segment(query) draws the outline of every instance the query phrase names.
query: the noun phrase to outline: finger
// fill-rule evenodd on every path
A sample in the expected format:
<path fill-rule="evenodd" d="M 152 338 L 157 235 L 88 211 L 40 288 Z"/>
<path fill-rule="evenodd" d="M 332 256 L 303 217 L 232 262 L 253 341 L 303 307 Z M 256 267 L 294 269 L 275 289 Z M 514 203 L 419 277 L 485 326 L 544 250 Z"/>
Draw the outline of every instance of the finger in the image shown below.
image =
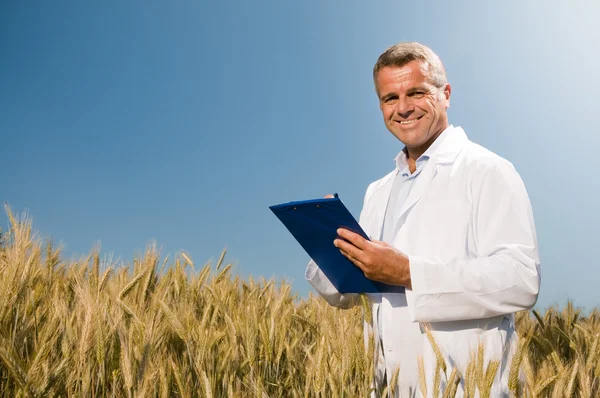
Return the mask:
<path fill-rule="evenodd" d="M 376 246 L 383 247 L 390 247 L 393 245 L 391 245 L 387 242 L 375 240 L 372 240 L 369 242 Z"/>
<path fill-rule="evenodd" d="M 342 251 L 344 251 L 348 253 L 352 251 L 352 250 L 356 248 L 350 243 L 342 239 L 338 239 L 340 238 L 334 240 L 334 246 L 335 246 Z"/>
<path fill-rule="evenodd" d="M 334 195 L 330 194 L 326 194 L 324 198 L 334 198 Z"/>
<path fill-rule="evenodd" d="M 362 251 L 349 242 L 345 241 L 341 239 L 337 239 L 334 241 L 334 245 L 341 251 L 346 253 L 350 255 L 350 256 L 358 261 L 361 261 L 362 255 Z"/>
<path fill-rule="evenodd" d="M 360 249 L 364 249 L 365 248 L 368 241 L 362 237 L 362 236 L 347 229 L 343 228 L 339 228 L 337 231 L 338 235 L 343 238 L 350 242 L 355 246 Z"/>
<path fill-rule="evenodd" d="M 340 250 L 341 254 L 343 255 L 349 260 L 356 266 L 362 270 L 363 270 L 364 273 L 364 264 L 359 260 L 343 250 Z"/>

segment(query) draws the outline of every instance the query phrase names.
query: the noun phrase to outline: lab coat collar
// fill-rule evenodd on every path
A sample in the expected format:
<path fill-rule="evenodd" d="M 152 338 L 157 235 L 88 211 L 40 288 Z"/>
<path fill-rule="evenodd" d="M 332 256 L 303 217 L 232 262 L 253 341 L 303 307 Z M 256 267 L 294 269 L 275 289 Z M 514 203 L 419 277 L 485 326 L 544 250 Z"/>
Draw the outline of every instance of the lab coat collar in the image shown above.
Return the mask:
<path fill-rule="evenodd" d="M 406 200 L 402 205 L 398 218 L 402 217 L 415 205 L 424 194 L 437 173 L 438 165 L 448 164 L 452 164 L 458 155 L 468 142 L 468 139 L 464 131 L 461 127 L 455 127 L 451 125 L 441 134 L 427 151 L 430 158 L 418 177 L 415 182 Z M 379 233 L 379 239 L 381 239 L 381 233 L 386 209 L 386 205 L 393 182 L 395 171 L 384 178 L 380 187 L 377 193 L 377 200 L 381 203 L 377 208 L 375 217 L 376 225 L 376 229 Z"/>
<path fill-rule="evenodd" d="M 435 161 L 444 163 L 449 161 L 453 161 L 456 156 L 467 140 L 466 135 L 462 128 L 449 125 L 438 137 L 424 153 L 417 160 L 428 158 L 433 158 Z M 398 171 L 405 169 L 408 163 L 408 156 L 407 149 L 405 146 L 394 159 Z"/>
<path fill-rule="evenodd" d="M 462 128 L 450 125 L 436 140 L 424 154 L 429 154 L 436 164 L 443 163 L 452 163 L 468 141 L 466 134 Z"/>

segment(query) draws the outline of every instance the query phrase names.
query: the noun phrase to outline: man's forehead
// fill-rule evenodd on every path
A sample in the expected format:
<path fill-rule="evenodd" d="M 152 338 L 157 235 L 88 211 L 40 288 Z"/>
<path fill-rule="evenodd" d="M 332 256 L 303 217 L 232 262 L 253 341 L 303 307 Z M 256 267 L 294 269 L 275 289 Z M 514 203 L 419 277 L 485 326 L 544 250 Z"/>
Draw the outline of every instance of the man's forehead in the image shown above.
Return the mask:
<path fill-rule="evenodd" d="M 386 67 L 380 72 L 380 76 L 384 78 L 390 78 L 390 77 L 395 79 L 399 78 L 404 79 L 411 78 L 409 77 L 416 75 L 413 73 L 413 69 L 406 66 L 403 67 Z"/>
<path fill-rule="evenodd" d="M 377 78 L 377 83 L 380 89 L 391 89 L 393 90 L 397 88 L 408 89 L 417 86 L 429 86 L 427 78 L 427 73 L 418 67 L 405 66 L 399 67 L 390 66 L 392 67 L 386 67 L 379 71 Z"/>

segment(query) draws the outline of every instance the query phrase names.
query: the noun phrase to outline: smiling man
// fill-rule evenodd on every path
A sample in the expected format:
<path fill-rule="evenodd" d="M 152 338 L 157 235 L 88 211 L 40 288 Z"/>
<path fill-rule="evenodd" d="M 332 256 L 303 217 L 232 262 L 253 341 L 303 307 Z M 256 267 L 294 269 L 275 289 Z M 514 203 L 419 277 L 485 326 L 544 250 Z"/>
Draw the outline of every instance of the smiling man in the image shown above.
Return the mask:
<path fill-rule="evenodd" d="M 451 88 L 442 62 L 432 50 L 418 43 L 401 43 L 386 50 L 379 58 L 373 70 L 374 83 L 385 125 L 404 147 L 395 159 L 395 169 L 367 187 L 360 223 L 370 240 L 344 229 L 338 230 L 339 238 L 332 243 L 370 279 L 406 288 L 395 293 L 368 294 L 372 307 L 372 319 L 365 319 L 365 339 L 371 329 L 375 338 L 375 397 L 382 392 L 396 370 L 400 370 L 396 397 L 412 397 L 420 395 L 419 385 L 418 358 L 423 357 L 429 395 L 436 370 L 436 356 L 425 333 L 430 330 L 446 363 L 447 373 L 441 376 L 443 388 L 453 367 L 464 375 L 471 356 L 482 343 L 485 348 L 484 361 L 500 361 L 491 393 L 492 397 L 509 396 L 508 377 L 510 361 L 518 343 L 514 327 L 514 312 L 532 307 L 537 300 L 540 284 L 540 269 L 536 233 L 530 202 L 522 180 L 510 162 L 469 140 L 462 129 L 449 124 L 447 113 L 450 104 Z M 306 278 L 331 305 L 347 309 L 359 303 L 358 295 L 339 293 L 313 261 L 307 265 Z M 464 384 L 461 380 L 456 397 L 464 396 Z"/>

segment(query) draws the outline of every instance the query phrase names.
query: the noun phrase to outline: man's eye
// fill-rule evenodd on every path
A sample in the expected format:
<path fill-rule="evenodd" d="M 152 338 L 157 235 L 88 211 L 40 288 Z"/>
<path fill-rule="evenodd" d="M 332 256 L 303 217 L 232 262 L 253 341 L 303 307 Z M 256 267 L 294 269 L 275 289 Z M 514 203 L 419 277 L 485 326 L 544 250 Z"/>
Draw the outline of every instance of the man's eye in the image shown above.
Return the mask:
<path fill-rule="evenodd" d="M 397 102 L 398 98 L 399 97 L 386 97 L 388 98 L 384 99 L 384 103 L 388 104 L 392 104 L 396 102 Z"/>
<path fill-rule="evenodd" d="M 421 91 L 417 91 L 410 94 L 410 96 L 414 98 L 422 98 L 425 94 L 425 92 Z"/>

